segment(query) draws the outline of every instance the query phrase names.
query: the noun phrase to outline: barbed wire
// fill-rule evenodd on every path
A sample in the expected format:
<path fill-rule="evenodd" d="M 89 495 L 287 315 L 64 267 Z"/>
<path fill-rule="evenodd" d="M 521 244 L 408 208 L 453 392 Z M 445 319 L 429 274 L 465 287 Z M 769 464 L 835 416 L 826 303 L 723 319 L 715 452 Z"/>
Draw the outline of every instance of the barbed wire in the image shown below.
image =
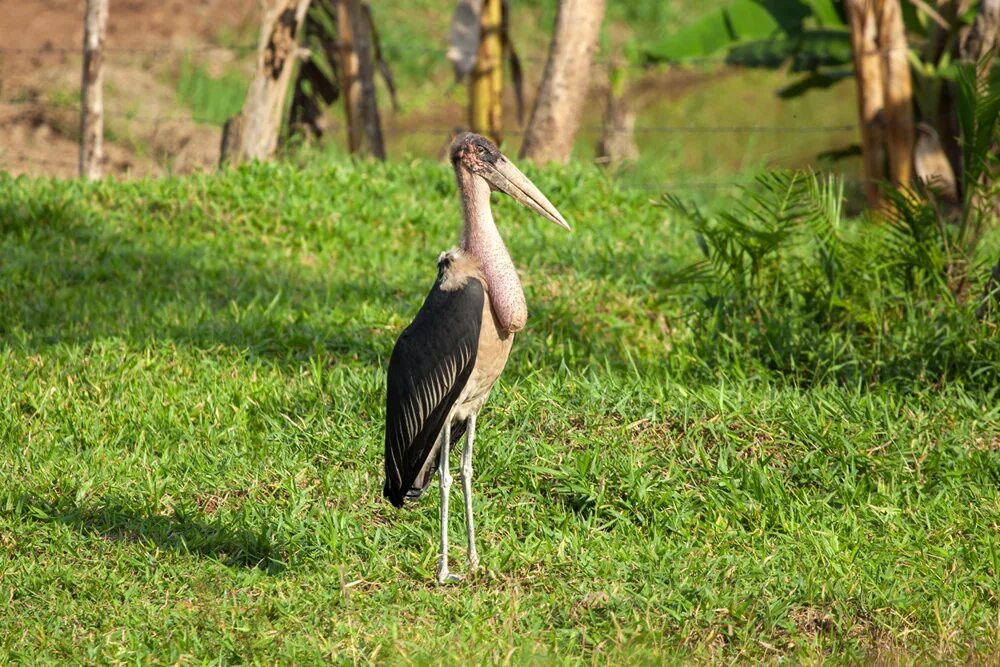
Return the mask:
<path fill-rule="evenodd" d="M 65 167 L 70 167 L 75 169 L 79 169 L 79 161 L 62 160 L 50 158 L 43 158 L 28 156 L 23 154 L 13 155 L 7 155 L 0 153 L 0 169 L 4 168 L 2 163 L 10 161 L 19 164 L 38 164 Z"/>
<path fill-rule="evenodd" d="M 729 125 L 709 126 L 687 125 L 637 126 L 633 128 L 634 133 L 691 134 L 744 133 L 785 134 L 837 133 L 857 130 L 857 126 L 850 124 L 839 125 L 793 126 L 753 125 Z M 154 124 L 175 122 L 182 123 L 220 124 L 218 118 L 193 114 L 183 115 L 152 115 L 122 110 L 105 109 L 104 115 L 129 121 L 150 123 Z M 0 107 L 7 106 L 29 108 L 33 109 L 40 108 L 77 113 L 81 110 L 78 106 L 50 103 L 38 100 L 0 100 Z M 385 131 L 406 134 L 422 134 L 443 135 L 452 133 L 455 128 L 437 127 L 394 127 L 387 125 Z M 582 126 L 579 131 L 585 133 L 605 132 L 604 126 Z M 505 136 L 522 136 L 526 130 L 513 129 L 502 131 Z"/>
<path fill-rule="evenodd" d="M 677 190 L 714 190 L 727 189 L 747 186 L 751 184 L 752 180 L 690 181 L 646 181 L 634 182 L 624 179 L 611 179 L 614 186 L 622 190 L 647 191 L 651 193 L 665 193 Z M 63 160 L 30 156 L 22 154 L 8 155 L 0 153 L 0 173 L 4 170 L 7 163 L 50 166 L 78 169 L 80 163 L 76 160 Z"/>
<path fill-rule="evenodd" d="M 652 194 L 664 194 L 674 191 L 714 191 L 740 188 L 752 185 L 753 181 L 748 179 L 734 180 L 704 181 L 642 181 L 636 182 L 625 179 L 618 179 L 612 178 L 611 181 L 617 189 L 627 191 L 644 191 Z M 75 160 L 64 160 L 49 158 L 40 158 L 21 154 L 15 155 L 8 155 L 0 154 L 0 173 L 4 170 L 8 163 L 68 168 L 75 170 L 79 168 L 79 162 Z M 865 183 L 865 179 L 841 176 L 843 182 L 858 185 Z"/>
<path fill-rule="evenodd" d="M 633 127 L 635 134 L 704 134 L 735 133 L 804 134 L 845 132 L 857 130 L 855 124 L 806 126 L 736 125 L 703 126 L 697 125 L 654 125 Z M 227 45 L 176 46 L 170 45 L 130 47 L 122 46 L 105 46 L 104 53 L 149 56 L 219 52 L 249 53 L 258 50 L 257 44 L 233 44 Z M 596 59 L 595 64 L 601 66 L 653 69 L 659 66 L 708 64 L 713 65 L 739 65 L 726 54 L 715 56 L 701 56 L 679 59 L 648 57 L 646 61 L 639 62 L 610 58 Z M 219 118 L 194 114 L 154 114 L 107 108 L 103 113 L 110 118 L 122 119 L 126 122 L 156 124 L 177 123 L 221 125 Z M 719 189 L 745 185 L 746 181 L 686 181 L 665 183 L 629 183 L 625 187 L 649 190 L 680 189 Z M 0 100 L 0 106 L 61 111 L 80 114 L 79 106 L 50 102 L 38 99 Z M 82 54 L 82 47 L 48 46 L 38 47 L 0 47 L 0 54 L 74 54 Z M 447 49 L 408 43 L 383 42 L 382 47 L 389 51 L 424 53 L 445 59 Z M 402 134 L 426 134 L 446 137 L 455 131 L 452 127 L 395 127 L 386 126 L 387 133 Z M 31 163 L 77 168 L 78 162 L 29 157 L 24 155 L 8 156 L 0 155 L 0 165 L 11 160 L 19 164 Z M 761 54 L 756 62 L 767 60 L 777 62 L 792 59 L 795 55 L 767 58 L 768 54 Z M 603 132 L 603 126 L 584 126 L 579 131 L 583 133 Z M 546 62 L 545 56 L 527 56 L 520 59 L 527 62 Z M 906 47 L 889 47 L 864 54 L 880 53 L 886 54 Z M 505 136 L 520 136 L 525 133 L 521 128 L 504 131 Z"/>
<path fill-rule="evenodd" d="M 162 55 L 172 53 L 194 53 L 218 51 L 231 51 L 240 52 L 253 51 L 257 49 L 257 45 L 204 45 L 191 47 L 173 46 L 135 47 L 111 47 L 105 46 L 102 50 L 106 53 L 116 53 L 146 55 Z M 55 54 L 82 55 L 82 46 L 72 47 L 42 46 L 44 47 L 0 47 L 0 54 Z"/>
<path fill-rule="evenodd" d="M 671 190 L 698 189 L 716 190 L 721 189 L 748 187 L 754 184 L 754 179 L 711 181 L 641 181 L 635 182 L 619 179 L 613 179 L 613 183 L 619 188 L 629 190 L 647 190 L 651 192 L 667 193 Z M 846 176 L 842 174 L 836 174 L 844 184 L 859 185 L 869 182 L 882 182 L 875 179 L 868 179 Z"/>
<path fill-rule="evenodd" d="M 120 118 L 131 121 L 142 122 L 154 124 L 175 122 L 180 123 L 221 124 L 216 117 L 200 116 L 195 114 L 161 115 L 152 115 L 123 110 L 105 109 L 102 115 L 113 118 Z M 0 108 L 5 106 L 35 109 L 41 108 L 46 110 L 72 112 L 76 114 L 80 114 L 80 107 L 71 105 L 44 102 L 39 100 L 0 100 Z"/>
<path fill-rule="evenodd" d="M 618 58 L 596 58 L 593 64 L 605 67 L 651 69 L 659 66 L 684 65 L 736 65 L 765 62 L 776 64 L 804 56 L 795 54 L 743 53 L 739 59 L 730 54 L 708 55 L 681 57 L 659 56 L 650 52 L 642 61 L 631 61 Z M 102 50 L 108 54 L 142 55 L 189 54 L 212 52 L 229 52 L 246 53 L 258 50 L 257 44 L 238 44 L 230 45 L 172 46 L 168 45 L 144 47 L 107 46 Z M 82 54 L 82 47 L 44 46 L 40 47 L 0 47 L 0 54 Z M 382 42 L 381 46 L 388 51 L 423 53 L 445 58 L 448 49 L 409 43 Z M 910 47 L 903 45 L 863 51 L 861 55 L 888 55 L 895 52 L 908 52 Z M 547 60 L 546 56 L 527 55 L 519 58 L 523 62 L 543 63 Z M 809 56 L 820 61 L 823 56 Z M 334 49 L 340 45 L 334 40 Z"/>
<path fill-rule="evenodd" d="M 674 190 L 713 190 L 733 188 L 749 185 L 752 181 L 742 180 L 712 181 L 669 181 L 665 182 L 653 181 L 643 181 L 635 182 L 616 180 L 612 179 L 613 184 L 623 189 L 642 190 L 665 193 Z"/>

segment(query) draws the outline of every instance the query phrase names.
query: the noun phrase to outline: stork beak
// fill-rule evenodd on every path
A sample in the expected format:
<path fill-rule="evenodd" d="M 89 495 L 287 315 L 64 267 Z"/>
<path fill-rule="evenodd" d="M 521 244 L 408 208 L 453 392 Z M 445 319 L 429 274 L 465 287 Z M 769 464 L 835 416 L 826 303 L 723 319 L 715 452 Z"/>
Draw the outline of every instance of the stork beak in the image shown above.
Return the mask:
<path fill-rule="evenodd" d="M 485 171 L 483 175 L 495 188 L 505 193 L 523 205 L 529 208 L 556 224 L 568 230 L 572 229 L 556 208 L 538 188 L 506 157 L 501 155 L 499 159 Z"/>

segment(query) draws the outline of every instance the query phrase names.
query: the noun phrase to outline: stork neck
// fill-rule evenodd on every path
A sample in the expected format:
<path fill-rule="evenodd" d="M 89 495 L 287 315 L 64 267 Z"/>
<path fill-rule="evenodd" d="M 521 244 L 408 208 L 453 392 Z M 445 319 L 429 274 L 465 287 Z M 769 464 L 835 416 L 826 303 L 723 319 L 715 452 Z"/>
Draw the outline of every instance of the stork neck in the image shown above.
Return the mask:
<path fill-rule="evenodd" d="M 462 236 L 462 249 L 479 261 L 486 281 L 492 308 L 501 326 L 508 332 L 514 332 L 523 328 L 527 318 L 527 307 L 522 287 L 512 260 L 500 235 L 492 215 L 490 204 L 490 187 L 484 179 L 458 166 L 457 177 L 465 221 Z"/>

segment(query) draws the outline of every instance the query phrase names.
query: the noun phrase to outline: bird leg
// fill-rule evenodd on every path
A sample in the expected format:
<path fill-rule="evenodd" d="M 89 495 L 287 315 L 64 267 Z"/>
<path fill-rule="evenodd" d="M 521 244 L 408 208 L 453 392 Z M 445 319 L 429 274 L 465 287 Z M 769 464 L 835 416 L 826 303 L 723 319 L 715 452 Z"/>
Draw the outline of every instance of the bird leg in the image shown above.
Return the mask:
<path fill-rule="evenodd" d="M 460 579 L 458 575 L 450 574 L 448 570 L 448 516 L 449 490 L 452 482 L 452 478 L 449 472 L 449 445 L 451 429 L 450 430 L 450 420 L 445 423 L 441 436 L 439 474 L 441 498 L 440 519 L 440 535 L 441 539 L 439 565 L 437 574 L 439 583 L 444 583 L 448 581 L 456 581 Z"/>
<path fill-rule="evenodd" d="M 476 417 L 473 413 L 468 419 L 466 437 L 461 459 L 461 477 L 465 508 L 465 518 L 468 546 L 468 555 L 470 566 L 470 570 L 474 570 L 478 567 L 479 559 L 475 543 L 475 533 L 473 520 L 472 497 L 472 453 L 475 430 Z"/>

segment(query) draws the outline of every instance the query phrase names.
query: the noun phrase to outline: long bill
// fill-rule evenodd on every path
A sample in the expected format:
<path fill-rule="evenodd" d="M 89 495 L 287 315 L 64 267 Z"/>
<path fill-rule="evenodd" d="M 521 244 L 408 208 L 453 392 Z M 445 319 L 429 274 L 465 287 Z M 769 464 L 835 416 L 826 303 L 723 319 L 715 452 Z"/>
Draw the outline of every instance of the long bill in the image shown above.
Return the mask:
<path fill-rule="evenodd" d="M 507 194 L 520 203 L 536 212 L 552 222 L 568 230 L 572 229 L 556 208 L 538 188 L 509 160 L 502 155 L 496 162 L 489 166 L 482 175 L 497 189 Z"/>

